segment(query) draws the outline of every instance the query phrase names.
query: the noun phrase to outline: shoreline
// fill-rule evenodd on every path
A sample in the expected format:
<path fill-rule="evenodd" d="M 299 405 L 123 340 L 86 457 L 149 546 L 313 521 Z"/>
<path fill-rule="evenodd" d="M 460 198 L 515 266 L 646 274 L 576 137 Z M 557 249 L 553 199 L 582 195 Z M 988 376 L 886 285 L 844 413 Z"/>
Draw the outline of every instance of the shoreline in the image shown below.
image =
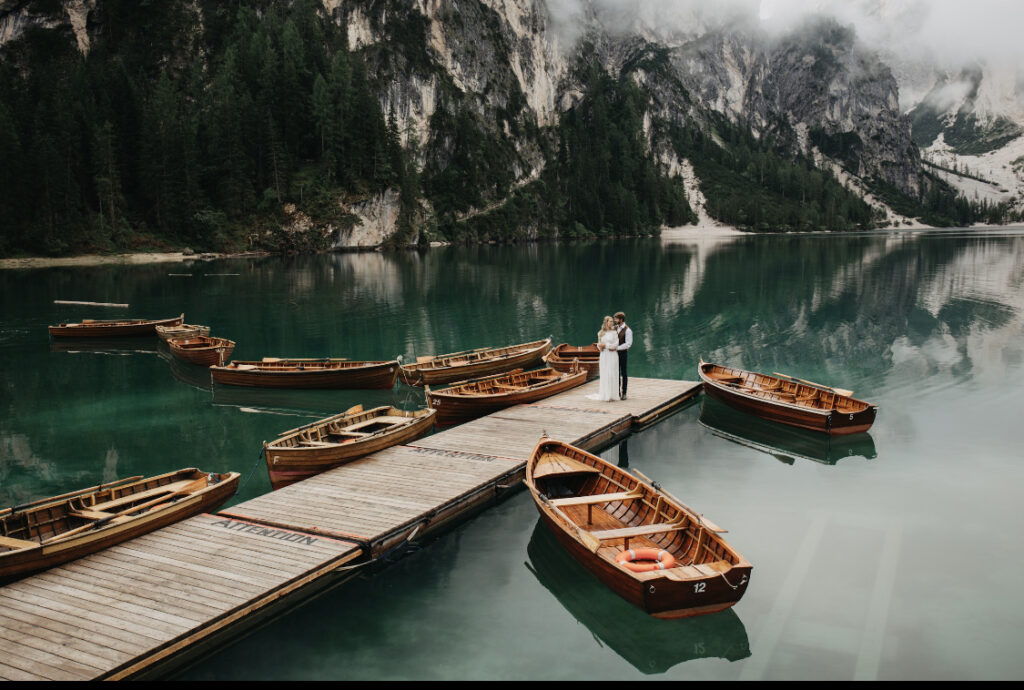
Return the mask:
<path fill-rule="evenodd" d="M 272 256 L 270 252 L 212 253 L 199 253 L 185 254 L 181 252 L 135 252 L 137 253 L 103 254 L 90 254 L 66 257 L 28 257 L 0 259 L 0 269 L 17 269 L 111 265 L 139 265 L 159 263 L 175 263 L 197 261 L 208 261 L 224 259 Z"/>
<path fill-rule="evenodd" d="M 249 252 L 223 253 L 141 252 L 104 255 L 92 254 L 64 257 L 28 257 L 0 259 L 0 270 L 64 267 L 81 267 L 107 265 L 140 265 L 160 263 L 176 263 L 276 256 L 273 252 Z M 699 225 L 663 228 L 659 237 L 670 241 L 708 239 L 718 239 L 729 237 L 787 234 L 815 234 L 828 232 L 799 233 L 744 232 L 730 226 L 719 225 Z M 916 223 L 910 226 L 879 228 L 863 232 L 891 233 L 896 232 L 917 232 L 923 230 L 946 231 L 967 230 L 1024 229 L 1024 224 L 991 225 L 981 223 L 962 228 L 940 228 Z M 330 252 L 346 253 L 356 251 L 380 251 L 380 247 L 339 248 Z M 431 242 L 431 248 L 450 246 L 450 243 Z"/>

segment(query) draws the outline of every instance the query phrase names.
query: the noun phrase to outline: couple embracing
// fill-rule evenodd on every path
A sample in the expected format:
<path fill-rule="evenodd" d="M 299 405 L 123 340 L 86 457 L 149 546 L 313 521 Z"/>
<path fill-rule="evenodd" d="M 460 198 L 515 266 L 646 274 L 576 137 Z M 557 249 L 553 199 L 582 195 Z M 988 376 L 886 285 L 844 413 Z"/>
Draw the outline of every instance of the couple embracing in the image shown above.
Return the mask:
<path fill-rule="evenodd" d="M 598 347 L 600 351 L 599 366 L 600 381 L 598 394 L 587 396 L 588 398 L 601 401 L 626 400 L 628 379 L 627 372 L 628 352 L 633 342 L 633 332 L 625 322 L 625 314 L 621 311 L 612 316 L 606 316 L 598 333 Z"/>

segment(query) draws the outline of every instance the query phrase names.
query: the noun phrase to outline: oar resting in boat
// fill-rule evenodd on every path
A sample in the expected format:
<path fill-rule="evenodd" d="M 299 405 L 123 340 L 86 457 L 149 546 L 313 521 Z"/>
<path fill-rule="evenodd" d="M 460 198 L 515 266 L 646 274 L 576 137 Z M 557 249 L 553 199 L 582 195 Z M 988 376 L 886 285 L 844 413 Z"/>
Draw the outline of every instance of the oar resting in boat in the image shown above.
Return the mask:
<path fill-rule="evenodd" d="M 91 529 L 96 529 L 107 524 L 116 518 L 131 514 L 140 513 L 164 503 L 171 503 L 206 487 L 209 480 L 204 476 L 194 481 L 173 492 L 158 497 L 142 504 L 108 515 L 99 518 L 89 524 L 81 526 L 50 538 L 41 542 L 43 545 L 57 541 L 62 541 L 72 536 Z"/>
<path fill-rule="evenodd" d="M 790 380 L 817 387 L 826 390 L 831 391 L 839 395 L 849 397 L 855 394 L 853 390 L 838 388 L 817 383 L 774 371 L 772 375 L 774 375 L 786 378 Z"/>

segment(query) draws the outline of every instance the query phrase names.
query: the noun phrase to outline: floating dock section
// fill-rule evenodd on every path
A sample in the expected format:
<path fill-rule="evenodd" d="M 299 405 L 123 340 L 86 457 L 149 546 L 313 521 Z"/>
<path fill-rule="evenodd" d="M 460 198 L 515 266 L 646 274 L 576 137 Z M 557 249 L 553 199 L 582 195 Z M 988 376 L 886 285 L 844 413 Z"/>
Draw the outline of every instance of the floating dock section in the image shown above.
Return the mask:
<path fill-rule="evenodd" d="M 516 406 L 400 446 L 394 447 L 213 514 L 203 514 L 0 588 L 0 680 L 99 680 L 158 676 L 225 643 L 321 591 L 406 542 L 444 529 L 521 486 L 526 460 L 542 434 L 594 451 L 679 409 L 701 390 L 698 382 L 631 378 L 629 399 L 605 404 L 585 397 L 597 391 L 597 381 L 533 404 Z"/>

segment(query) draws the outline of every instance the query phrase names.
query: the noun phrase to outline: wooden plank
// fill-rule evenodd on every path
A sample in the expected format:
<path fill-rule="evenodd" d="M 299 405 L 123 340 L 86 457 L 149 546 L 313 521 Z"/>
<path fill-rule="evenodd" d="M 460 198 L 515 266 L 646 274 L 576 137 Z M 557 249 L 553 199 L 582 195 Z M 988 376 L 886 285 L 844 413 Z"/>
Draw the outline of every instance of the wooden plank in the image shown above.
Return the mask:
<path fill-rule="evenodd" d="M 0 680 L 13 681 L 29 681 L 50 680 L 39 675 L 16 667 L 7 665 L 0 658 Z"/>
<path fill-rule="evenodd" d="M 157 611 L 146 611 L 143 607 L 133 606 L 125 606 L 114 600 L 79 590 L 72 586 L 57 584 L 38 578 L 33 578 L 29 581 L 22 581 L 21 591 L 49 598 L 55 602 L 63 602 L 64 606 L 77 607 L 102 615 L 110 619 L 113 624 L 123 627 L 130 625 L 135 629 L 148 631 L 152 635 L 162 633 L 177 633 L 190 625 L 193 621 Z"/>
<path fill-rule="evenodd" d="M 130 650 L 126 649 L 119 641 L 96 630 L 89 630 L 87 638 L 83 638 L 81 626 L 60 621 L 54 621 L 29 614 L 13 606 L 5 606 L 2 619 L 5 628 L 16 631 L 26 631 L 38 637 L 51 640 L 55 644 L 67 646 L 87 652 L 96 657 L 105 659 L 109 662 L 107 668 L 112 664 L 120 663 L 131 657 Z"/>
<path fill-rule="evenodd" d="M 50 680 L 87 680 L 95 676 L 96 670 L 86 665 L 41 651 L 21 642 L 0 638 L 0 656 L 7 664 L 36 674 L 40 677 Z"/>
<path fill-rule="evenodd" d="M 215 590 L 211 588 L 211 583 L 167 569 L 133 567 L 126 569 L 122 566 L 116 567 L 97 559 L 91 558 L 84 562 L 76 562 L 63 566 L 62 571 L 81 574 L 85 577 L 141 587 L 149 587 L 161 589 L 169 595 L 185 600 L 196 597 L 197 592 L 202 592 L 204 601 L 208 598 L 214 598 L 230 603 L 236 603 L 247 600 L 247 597 L 228 587 Z M 194 606 L 205 608 L 204 604 L 198 604 Z"/>
<path fill-rule="evenodd" d="M 4 641 L 16 643 L 45 653 L 57 649 L 56 654 L 67 661 L 93 669 L 90 674 L 106 669 L 109 665 L 109 659 L 97 656 L 76 648 L 67 642 L 76 642 L 74 638 L 60 635 L 54 636 L 43 629 L 37 629 L 23 624 L 19 630 L 0 628 L 0 646 L 6 645 Z"/>
<path fill-rule="evenodd" d="M 20 611 L 26 616 L 31 616 L 34 625 L 40 626 L 59 631 L 68 625 L 68 621 L 77 621 L 73 626 L 81 635 L 82 627 L 77 616 L 69 615 L 65 612 L 49 609 L 32 601 L 24 601 L 2 595 L 4 591 L 0 590 L 0 602 L 3 606 L 3 611 Z M 140 651 L 146 648 L 146 643 L 143 638 L 115 627 L 104 627 L 101 634 L 90 633 L 89 637 L 94 640 L 113 639 L 116 645 L 111 649 L 121 649 L 127 652 L 133 652 Z"/>
<path fill-rule="evenodd" d="M 47 610 L 47 615 L 62 620 L 69 618 L 84 620 L 136 635 L 147 640 L 158 641 L 160 637 L 155 627 L 138 626 L 130 620 L 126 620 L 97 611 L 95 606 L 82 604 L 74 600 L 69 601 L 53 597 L 51 593 L 44 590 L 30 589 L 21 587 L 15 588 L 9 585 L 0 592 L 0 597 L 6 597 Z M 19 585 L 27 581 L 21 580 Z"/>

